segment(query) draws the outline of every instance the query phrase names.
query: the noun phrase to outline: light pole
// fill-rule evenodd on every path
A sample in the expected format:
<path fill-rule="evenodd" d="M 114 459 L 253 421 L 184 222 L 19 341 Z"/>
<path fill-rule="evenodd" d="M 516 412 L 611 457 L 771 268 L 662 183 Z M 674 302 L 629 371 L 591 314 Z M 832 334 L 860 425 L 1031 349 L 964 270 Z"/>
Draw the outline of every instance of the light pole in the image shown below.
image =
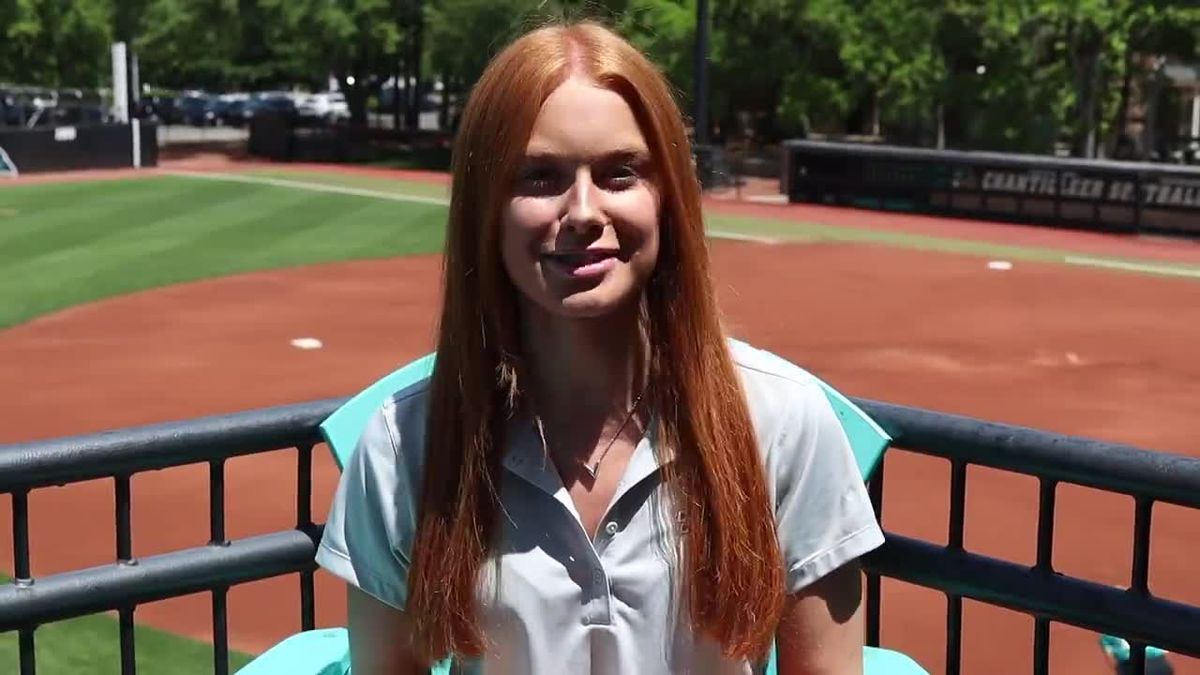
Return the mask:
<path fill-rule="evenodd" d="M 696 13 L 696 26 L 694 46 L 693 102 L 694 140 L 695 145 L 706 145 L 708 141 L 708 119 L 707 110 L 708 88 L 708 73 L 707 69 L 709 41 L 709 0 L 697 0 Z"/>

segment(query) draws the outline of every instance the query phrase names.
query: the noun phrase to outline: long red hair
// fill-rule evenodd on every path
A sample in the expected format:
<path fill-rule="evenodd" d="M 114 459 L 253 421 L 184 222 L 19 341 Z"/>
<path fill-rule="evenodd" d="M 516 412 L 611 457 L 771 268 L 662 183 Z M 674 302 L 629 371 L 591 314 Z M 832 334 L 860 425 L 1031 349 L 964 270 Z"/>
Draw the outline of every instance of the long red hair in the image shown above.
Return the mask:
<path fill-rule="evenodd" d="M 501 423 L 520 398 L 521 349 L 516 324 L 516 291 L 500 260 L 500 217 L 541 105 L 569 75 L 580 74 L 622 95 L 636 115 L 651 152 L 661 201 L 659 258 L 645 291 L 645 331 L 649 346 L 647 402 L 653 407 L 661 444 L 672 449 L 674 460 L 664 466 L 665 484 L 685 523 L 680 527 L 684 591 L 693 628 L 720 643 L 728 656 L 760 660 L 769 648 L 784 601 L 783 568 L 765 478 L 745 399 L 722 331 L 710 279 L 699 186 L 682 117 L 664 77 L 639 51 L 605 27 L 586 22 L 532 30 L 495 56 L 473 90 L 464 111 L 453 154 L 453 179 L 444 265 L 444 297 L 430 397 L 425 474 L 409 584 L 408 612 L 414 623 L 414 650 L 427 663 L 451 654 L 478 657 L 486 647 L 477 616 L 477 574 L 495 544 L 504 442 Z"/>

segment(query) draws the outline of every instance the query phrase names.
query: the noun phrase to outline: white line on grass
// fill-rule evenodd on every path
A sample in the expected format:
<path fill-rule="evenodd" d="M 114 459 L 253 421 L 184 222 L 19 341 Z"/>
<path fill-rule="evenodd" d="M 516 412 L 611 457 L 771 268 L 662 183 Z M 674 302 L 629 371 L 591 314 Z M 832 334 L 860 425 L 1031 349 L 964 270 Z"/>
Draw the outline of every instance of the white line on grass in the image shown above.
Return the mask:
<path fill-rule="evenodd" d="M 1137 263 L 1114 260 L 1076 256 L 1065 256 L 1063 260 L 1069 264 L 1115 269 L 1154 274 L 1200 278 L 1200 269 L 1191 269 L 1160 265 Z"/>
<path fill-rule="evenodd" d="M 220 172 L 171 170 L 161 172 L 169 175 L 193 178 L 266 185 L 287 188 L 381 199 L 403 202 L 422 203 L 448 206 L 449 200 L 444 198 L 410 195 L 385 191 L 323 184 L 312 182 L 262 176 Z M 779 240 L 763 236 L 732 231 L 708 229 L 706 233 L 709 238 L 755 242 L 765 244 L 777 244 Z"/>
<path fill-rule="evenodd" d="M 717 239 L 752 242 L 770 245 L 781 243 L 781 241 L 777 239 L 765 236 L 711 228 L 706 230 L 706 236 L 710 238 Z"/>
<path fill-rule="evenodd" d="M 443 198 L 413 195 L 384 191 L 333 185 L 326 185 L 318 183 L 270 177 L 218 172 L 180 171 L 163 171 L 168 175 L 196 178 L 265 185 L 318 192 L 322 192 L 406 202 L 431 204 L 444 206 L 449 204 L 449 199 Z"/>

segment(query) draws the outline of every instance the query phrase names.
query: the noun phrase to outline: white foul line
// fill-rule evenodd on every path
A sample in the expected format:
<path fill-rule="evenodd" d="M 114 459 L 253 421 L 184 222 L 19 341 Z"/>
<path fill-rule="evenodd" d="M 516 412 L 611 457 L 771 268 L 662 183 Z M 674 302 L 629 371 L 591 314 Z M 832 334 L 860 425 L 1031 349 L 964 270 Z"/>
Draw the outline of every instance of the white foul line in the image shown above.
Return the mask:
<path fill-rule="evenodd" d="M 1200 278 L 1200 269 L 1191 269 L 1178 267 L 1128 262 L 1096 258 L 1073 256 L 1065 256 L 1063 260 L 1069 264 L 1107 268 L 1154 274 Z"/>
<path fill-rule="evenodd" d="M 382 199 L 394 201 L 431 204 L 445 206 L 449 204 L 449 200 L 445 198 L 411 195 L 370 189 L 331 185 L 302 181 L 270 177 L 218 172 L 184 171 L 174 170 L 161 172 L 168 175 L 243 183 L 267 185 L 271 186 Z"/>
<path fill-rule="evenodd" d="M 431 204 L 444 206 L 449 204 L 449 199 L 443 198 L 409 195 L 378 190 L 331 185 L 289 179 L 222 172 L 172 170 L 160 172 L 168 175 L 254 184 L 381 199 L 395 201 Z M 778 240 L 768 237 L 731 231 L 708 229 L 706 235 L 711 238 L 755 242 L 765 244 L 776 244 Z"/>
<path fill-rule="evenodd" d="M 781 241 L 770 237 L 759 235 L 743 233 L 733 231 L 714 229 L 706 229 L 706 236 L 710 238 L 728 240 L 753 242 L 763 244 L 777 244 Z"/>

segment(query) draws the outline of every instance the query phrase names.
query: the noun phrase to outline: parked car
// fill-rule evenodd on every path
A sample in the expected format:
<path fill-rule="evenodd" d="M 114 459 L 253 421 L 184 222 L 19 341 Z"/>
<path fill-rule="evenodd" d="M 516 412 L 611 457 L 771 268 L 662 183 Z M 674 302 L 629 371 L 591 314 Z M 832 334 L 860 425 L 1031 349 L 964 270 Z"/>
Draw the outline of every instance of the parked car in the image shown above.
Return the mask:
<path fill-rule="evenodd" d="M 244 112 L 246 102 L 250 99 L 250 95 L 245 93 L 227 93 L 218 96 L 215 108 L 218 123 L 231 126 L 239 126 L 244 123 Z"/>
<path fill-rule="evenodd" d="M 255 116 L 266 114 L 294 117 L 297 115 L 297 106 L 290 93 L 281 91 L 268 91 L 254 94 L 246 103 L 243 109 L 243 116 L 247 123 Z"/>
<path fill-rule="evenodd" d="M 143 119 L 154 120 L 166 124 L 175 124 L 181 121 L 180 114 L 176 107 L 176 99 L 170 96 L 156 95 L 150 95 L 142 97 L 135 108 L 137 117 Z"/>
<path fill-rule="evenodd" d="M 11 126 L 24 126 L 26 122 L 37 110 L 33 102 L 33 96 L 24 88 L 17 87 L 0 90 L 0 125 Z"/>
<path fill-rule="evenodd" d="M 177 99 L 175 107 L 179 111 L 180 123 L 196 126 L 214 126 L 218 120 L 215 99 L 205 94 L 189 94 Z"/>
<path fill-rule="evenodd" d="M 310 118 L 332 123 L 337 121 L 349 119 L 350 115 L 349 108 L 343 93 L 327 91 L 313 94 L 303 95 L 303 100 L 297 104 L 297 112 L 303 118 Z"/>
<path fill-rule="evenodd" d="M 99 124 L 109 121 L 109 116 L 106 110 L 102 107 L 93 103 L 65 102 L 59 105 L 40 109 L 27 121 L 26 126 L 32 128 L 40 127 L 73 126 L 92 124 Z"/>

